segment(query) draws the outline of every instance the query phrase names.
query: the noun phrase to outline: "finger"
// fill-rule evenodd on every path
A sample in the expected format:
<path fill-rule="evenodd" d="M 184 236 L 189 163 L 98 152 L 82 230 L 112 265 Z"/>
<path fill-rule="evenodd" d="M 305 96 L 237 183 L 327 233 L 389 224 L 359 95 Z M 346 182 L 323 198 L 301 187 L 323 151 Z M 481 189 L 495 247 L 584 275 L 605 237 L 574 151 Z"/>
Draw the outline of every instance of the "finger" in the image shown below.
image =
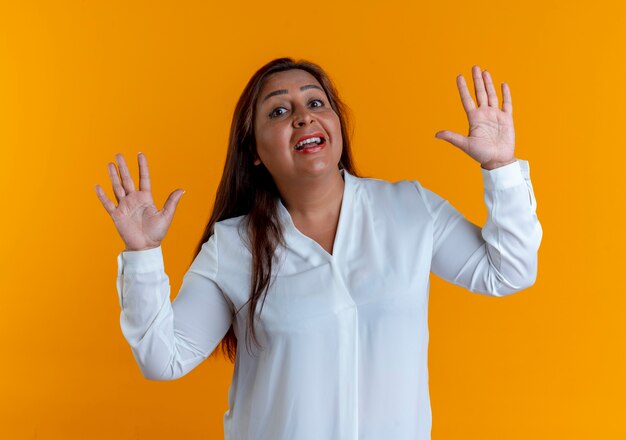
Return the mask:
<path fill-rule="evenodd" d="M 140 191 L 144 191 L 151 192 L 151 185 L 147 159 L 144 154 L 140 152 L 138 155 L 139 171 L 140 176 L 139 185 Z"/>
<path fill-rule="evenodd" d="M 164 205 L 163 209 L 163 213 L 166 217 L 171 218 L 175 211 L 177 205 L 180 199 L 185 192 L 184 190 L 176 190 L 170 194 Z"/>
<path fill-rule="evenodd" d="M 464 78 L 462 74 L 457 75 L 457 87 L 459 91 L 461 99 L 464 109 L 466 113 L 476 108 L 473 98 L 471 96 Z"/>
<path fill-rule="evenodd" d="M 119 152 L 116 156 L 120 173 L 122 179 L 122 183 L 126 193 L 127 194 L 135 190 L 134 183 L 131 176 L 127 165 L 123 156 Z"/>
<path fill-rule="evenodd" d="M 108 198 L 104 192 L 104 191 L 100 186 L 96 184 L 95 186 L 95 190 L 98 197 L 107 212 L 111 215 L 112 215 L 116 208 L 115 204 Z"/>
<path fill-rule="evenodd" d="M 488 104 L 490 107 L 499 108 L 498 101 L 498 97 L 491 77 L 489 72 L 486 69 L 483 73 L 483 77 L 485 85 L 488 98 Z"/>
<path fill-rule="evenodd" d="M 446 141 L 451 143 L 465 152 L 467 152 L 468 148 L 468 139 L 467 137 L 451 131 L 447 130 L 443 130 L 436 133 L 435 137 Z"/>
<path fill-rule="evenodd" d="M 488 101 L 487 97 L 480 68 L 479 66 L 475 65 L 472 69 L 473 80 L 478 107 L 488 105 Z"/>
<path fill-rule="evenodd" d="M 502 110 L 505 112 L 512 114 L 513 110 L 511 95 L 509 87 L 507 83 L 502 83 L 502 93 L 503 99 Z"/>
<path fill-rule="evenodd" d="M 108 165 L 108 169 L 110 177 L 112 183 L 113 191 L 116 197 L 116 200 L 118 204 L 122 198 L 126 196 L 126 193 L 124 189 L 121 184 L 115 164 L 110 162 Z"/>

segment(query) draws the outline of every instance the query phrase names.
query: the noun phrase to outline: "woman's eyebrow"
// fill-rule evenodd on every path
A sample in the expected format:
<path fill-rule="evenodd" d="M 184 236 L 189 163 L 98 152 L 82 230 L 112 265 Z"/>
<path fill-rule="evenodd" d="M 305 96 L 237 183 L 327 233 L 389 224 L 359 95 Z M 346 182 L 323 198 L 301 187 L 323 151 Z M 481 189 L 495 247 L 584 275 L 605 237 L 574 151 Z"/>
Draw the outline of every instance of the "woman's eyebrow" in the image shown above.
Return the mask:
<path fill-rule="evenodd" d="M 262 101 L 263 102 L 267 100 L 269 98 L 276 95 L 285 94 L 289 92 L 285 89 L 280 89 L 282 90 L 278 90 L 271 92 L 264 97 Z M 299 88 L 302 91 L 312 88 L 316 88 L 323 91 L 324 90 L 320 87 L 314 84 L 308 84 L 310 85 L 305 85 Z"/>

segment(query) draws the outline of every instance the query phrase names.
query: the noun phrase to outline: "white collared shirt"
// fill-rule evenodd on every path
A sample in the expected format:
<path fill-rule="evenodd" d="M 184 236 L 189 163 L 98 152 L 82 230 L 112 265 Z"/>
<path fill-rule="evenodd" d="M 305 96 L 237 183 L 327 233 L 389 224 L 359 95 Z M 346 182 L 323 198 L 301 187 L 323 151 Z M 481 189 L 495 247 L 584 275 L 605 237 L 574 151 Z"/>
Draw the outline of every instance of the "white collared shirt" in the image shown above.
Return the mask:
<path fill-rule="evenodd" d="M 342 170 L 345 186 L 332 255 L 296 229 L 284 204 L 278 204 L 287 246 L 278 248 L 274 280 L 255 326 L 261 347 L 246 349 L 245 335 L 249 304 L 251 256 L 237 229 L 243 217 L 220 221 L 192 264 L 174 301 L 170 303 L 170 284 L 163 266 L 162 248 L 119 253 L 117 285 L 121 328 L 143 375 L 150 380 L 173 380 L 185 375 L 209 356 L 232 324 L 239 343 L 224 422 L 225 440 L 430 440 L 431 422 L 427 359 L 429 332 L 427 322 L 430 272 L 473 292 L 493 296 L 505 296 L 533 285 L 537 272 L 537 254 L 542 236 L 527 161 L 520 160 L 490 171 L 481 168 L 488 215 L 483 229 L 466 220 L 450 203 L 413 180 L 394 183 L 370 178 L 358 178 Z"/>

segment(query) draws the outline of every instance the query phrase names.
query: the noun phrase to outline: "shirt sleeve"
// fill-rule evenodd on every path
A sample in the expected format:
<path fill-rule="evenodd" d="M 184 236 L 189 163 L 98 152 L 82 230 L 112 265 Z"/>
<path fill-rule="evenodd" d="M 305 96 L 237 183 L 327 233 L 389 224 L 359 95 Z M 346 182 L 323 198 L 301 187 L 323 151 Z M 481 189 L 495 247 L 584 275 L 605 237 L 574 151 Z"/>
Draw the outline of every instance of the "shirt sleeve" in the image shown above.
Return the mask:
<path fill-rule="evenodd" d="M 218 257 L 215 234 L 202 246 L 200 252 L 185 275 L 180 290 L 174 301 L 170 303 L 170 289 L 169 278 L 165 272 L 161 247 L 140 251 L 124 251 L 117 256 L 118 266 L 117 287 L 119 302 L 121 308 L 120 321 L 122 332 L 144 377 L 151 380 L 172 380 L 182 377 L 198 365 L 211 354 L 228 330 L 232 322 L 232 305 L 216 283 Z"/>
<path fill-rule="evenodd" d="M 538 251 L 542 236 L 542 228 L 536 214 L 536 201 L 530 178 L 528 161 L 519 159 L 515 162 L 492 170 L 481 169 L 484 186 L 484 199 L 488 210 L 486 224 L 481 228 L 470 222 L 446 200 L 416 183 L 433 218 L 433 250 L 431 271 L 438 276 L 456 285 L 461 286 L 473 292 L 494 296 L 505 296 L 532 286 L 537 278 Z"/>

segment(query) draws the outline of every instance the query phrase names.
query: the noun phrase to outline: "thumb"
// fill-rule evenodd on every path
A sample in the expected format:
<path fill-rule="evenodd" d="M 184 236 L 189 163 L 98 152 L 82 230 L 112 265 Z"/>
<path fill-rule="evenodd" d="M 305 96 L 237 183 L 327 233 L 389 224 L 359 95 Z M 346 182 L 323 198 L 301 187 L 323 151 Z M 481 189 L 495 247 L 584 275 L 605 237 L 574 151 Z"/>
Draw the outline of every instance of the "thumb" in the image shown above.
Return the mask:
<path fill-rule="evenodd" d="M 171 218 L 175 212 L 177 206 L 182 196 L 186 191 L 181 189 L 180 190 L 176 190 L 171 193 L 165 203 L 163 209 L 163 214 L 169 218 Z"/>
<path fill-rule="evenodd" d="M 447 130 L 436 132 L 435 136 L 436 138 L 444 140 L 452 144 L 467 153 L 468 145 L 467 137 L 451 131 Z"/>

